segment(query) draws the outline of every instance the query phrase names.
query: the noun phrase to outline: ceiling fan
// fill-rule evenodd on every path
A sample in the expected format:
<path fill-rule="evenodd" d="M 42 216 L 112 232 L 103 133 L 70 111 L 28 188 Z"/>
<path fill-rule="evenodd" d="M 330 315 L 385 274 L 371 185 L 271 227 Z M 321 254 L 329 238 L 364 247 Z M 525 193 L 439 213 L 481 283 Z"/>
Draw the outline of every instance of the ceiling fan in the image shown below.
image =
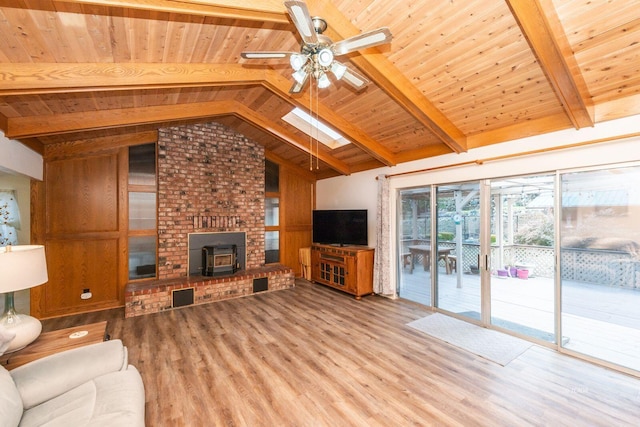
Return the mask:
<path fill-rule="evenodd" d="M 310 77 L 316 79 L 318 88 L 327 88 L 331 83 L 327 75 L 330 71 L 336 79 L 345 81 L 357 90 L 361 90 L 370 82 L 365 77 L 335 59 L 335 57 L 347 54 L 362 49 L 390 42 L 392 36 L 389 29 L 384 27 L 369 31 L 343 40 L 335 43 L 322 34 L 327 28 L 327 24 L 325 20 L 319 17 L 311 17 L 305 2 L 300 0 L 293 0 L 283 2 L 303 41 L 300 52 L 276 51 L 248 51 L 240 54 L 244 59 L 277 59 L 288 58 L 294 71 L 292 75 L 295 81 L 289 93 L 300 93 Z"/>

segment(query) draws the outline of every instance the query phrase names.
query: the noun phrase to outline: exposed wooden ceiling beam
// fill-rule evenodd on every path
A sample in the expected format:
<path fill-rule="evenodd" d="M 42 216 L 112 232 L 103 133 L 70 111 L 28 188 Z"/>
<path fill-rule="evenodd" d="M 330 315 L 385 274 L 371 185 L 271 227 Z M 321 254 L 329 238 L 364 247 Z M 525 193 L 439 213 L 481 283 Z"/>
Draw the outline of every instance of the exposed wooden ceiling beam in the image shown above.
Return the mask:
<path fill-rule="evenodd" d="M 266 69 L 247 68 L 237 64 L 183 64 L 137 63 L 121 64 L 99 63 L 66 64 L 56 63 L 11 63 L 6 65 L 0 73 L 0 96 L 33 94 L 83 92 L 105 90 L 132 90 L 197 86 L 208 86 L 260 84 L 284 100 L 298 107 L 306 110 L 309 103 L 309 95 L 305 92 L 292 98 L 289 93 L 291 82 L 275 71 Z M 320 104 L 318 114 L 321 119 L 355 144 L 389 167 L 396 164 L 394 154 L 360 129 L 354 126 L 328 108 Z M 178 109 L 174 106 L 175 114 L 179 115 Z"/>
<path fill-rule="evenodd" d="M 0 96 L 55 93 L 66 93 L 123 90 L 140 90 L 164 88 L 176 88 L 194 86 L 206 86 L 260 84 L 265 78 L 264 70 L 247 68 L 237 64 L 117 63 L 4 63 L 0 72 Z"/>
<path fill-rule="evenodd" d="M 159 80 L 167 81 L 162 74 L 167 72 L 172 75 L 184 70 L 172 70 L 167 67 L 176 64 L 158 64 L 148 65 L 153 71 L 145 70 L 144 83 L 135 64 L 100 64 L 108 67 L 95 74 L 76 69 L 71 71 L 83 89 L 69 81 L 65 87 L 58 85 L 58 76 L 67 80 L 69 76 L 52 68 L 50 74 L 39 72 L 30 76 L 45 76 L 46 82 L 58 88 L 49 87 L 49 92 L 77 90 L 88 91 L 107 86 L 110 90 L 121 89 L 169 87 L 170 83 L 163 84 Z M 59 0 L 68 3 L 85 3 L 127 8 L 184 13 L 195 15 L 231 17 L 223 14 L 231 10 L 239 14 L 233 19 L 243 19 L 239 12 L 253 11 L 257 20 L 266 21 L 276 11 L 282 10 L 281 16 L 289 23 L 288 17 L 280 0 L 246 0 L 241 8 L 236 7 L 232 0 L 211 1 L 206 4 L 188 1 L 154 0 Z M 424 97 L 406 96 L 406 92 L 411 91 L 413 87 L 408 82 L 395 86 L 400 78 L 400 72 L 378 71 L 375 64 L 367 61 L 367 72 L 372 78 L 381 79 L 384 89 L 389 92 L 413 115 L 443 138 L 445 143 L 456 152 L 465 151 L 466 147 L 460 143 L 464 135 L 457 135 L 458 139 L 449 137 L 454 125 L 449 126 L 442 121 L 448 121 L 442 114 L 437 120 L 442 124 L 435 124 L 431 117 L 435 117 L 439 113 Z M 396 162 L 393 153 L 329 109 L 320 107 L 319 115 L 325 122 L 387 166 L 395 166 Z M 289 88 L 283 88 L 274 72 L 270 74 L 276 78 L 275 82 L 266 82 L 265 86 L 271 89 L 282 98 L 301 108 L 306 109 L 298 100 L 307 97 L 305 93 L 294 99 L 288 95 Z M 17 76 L 8 76 L 11 70 L 6 70 L 0 82 L 0 95 L 7 94 L 3 90 L 5 83 L 10 81 L 9 89 L 20 90 L 24 93 L 36 93 L 25 87 L 19 88 Z M 189 75 L 185 80 L 170 87 L 181 87 L 207 84 L 195 75 Z M 217 85 L 213 82 L 229 84 L 233 81 L 240 85 L 255 81 L 241 79 L 241 82 L 228 76 L 221 80 L 213 79 L 208 80 L 209 85 Z M 358 30 L 332 6 L 335 15 L 348 24 L 352 35 L 358 34 Z M 381 55 L 375 62 L 381 62 L 388 66 L 393 66 Z M 105 85 L 101 82 L 106 75 L 111 84 Z M 424 110 L 432 107 L 431 116 L 425 115 Z M 126 81 L 137 79 L 138 83 L 130 83 Z M 29 77 L 24 74 L 20 78 L 24 79 Z M 32 64 L 37 68 L 43 64 Z M 322 5 L 322 11 L 329 5 Z M 162 71 L 159 75 L 157 69 Z"/>
<path fill-rule="evenodd" d="M 85 155 L 89 153 L 99 153 L 105 151 L 111 150 L 115 147 L 138 145 L 150 143 L 154 143 L 158 141 L 158 133 L 156 129 L 151 131 L 135 131 L 130 133 L 86 139 L 78 139 L 71 141 L 66 141 L 59 143 L 45 144 L 44 152 L 44 156 L 47 161 L 55 160 L 61 158 L 66 158 L 77 155 Z"/>
<path fill-rule="evenodd" d="M 578 66 L 552 2 L 548 0 L 506 0 L 523 33 L 564 108 L 567 115 L 576 129 L 593 126 L 595 121 L 594 105 L 583 77 L 580 72 Z"/>
<path fill-rule="evenodd" d="M 287 24 L 291 24 L 282 1 L 278 0 L 249 0 L 243 1 L 241 7 L 236 0 L 211 0 L 206 2 L 185 0 L 69 0 L 54 0 L 59 3 L 82 4 L 88 4 L 130 9 L 146 10 L 162 12 L 222 18 L 227 19 Z"/>
<path fill-rule="evenodd" d="M 378 85 L 385 92 L 422 124 L 433 131 L 451 150 L 457 153 L 467 151 L 465 135 L 439 110 L 383 55 L 375 49 L 370 49 L 358 55 L 351 55 L 350 60 Z M 329 28 L 325 33 L 335 41 L 357 35 L 362 32 L 356 27 L 330 2 L 315 0 L 306 0 L 312 15 L 319 14 L 329 23 Z"/>
<path fill-rule="evenodd" d="M 540 134 L 548 133 L 569 128 L 571 123 L 565 113 L 559 112 L 559 113 L 533 120 L 524 121 L 507 126 L 468 136 L 468 142 L 470 149 L 478 148 L 498 143 L 535 136 Z"/>
<path fill-rule="evenodd" d="M 265 117 L 249 109 L 245 106 L 235 101 L 215 101 L 189 104 L 189 109 L 178 109 L 173 105 L 132 108 L 63 114 L 48 116 L 9 118 L 7 136 L 14 138 L 18 138 L 58 134 L 86 130 L 165 122 L 173 120 L 185 120 L 226 115 L 234 115 L 257 126 L 286 143 L 304 152 L 309 153 L 308 144 L 287 130 L 271 122 Z M 345 163 L 328 154 L 320 152 L 312 153 L 329 166 L 342 174 L 350 175 L 350 169 Z"/>
<path fill-rule="evenodd" d="M 601 122 L 625 117 L 640 114 L 640 94 L 633 95 L 623 98 L 600 103 L 595 107 L 596 113 L 596 121 Z"/>

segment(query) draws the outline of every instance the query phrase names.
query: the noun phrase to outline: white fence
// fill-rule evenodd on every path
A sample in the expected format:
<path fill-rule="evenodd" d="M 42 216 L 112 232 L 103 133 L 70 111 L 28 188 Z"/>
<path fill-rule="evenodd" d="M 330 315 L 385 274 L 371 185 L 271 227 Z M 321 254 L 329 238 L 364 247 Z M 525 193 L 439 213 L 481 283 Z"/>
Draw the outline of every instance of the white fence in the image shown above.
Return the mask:
<path fill-rule="evenodd" d="M 640 288 L 640 260 L 625 252 L 604 250 L 561 248 L 561 279 L 618 287 L 633 288 Z M 550 247 L 521 245 L 503 246 L 503 259 L 513 260 L 511 264 L 524 264 L 533 266 L 533 275 L 540 277 L 553 278 L 555 269 L 554 249 Z M 455 253 L 455 243 L 445 242 L 439 242 L 439 246 L 452 248 L 458 260 L 458 267 L 464 272 L 471 272 L 472 268 L 478 266 L 479 244 L 463 244 L 462 256 Z M 498 256 L 498 247 L 493 246 L 491 250 L 491 257 L 495 260 Z"/>

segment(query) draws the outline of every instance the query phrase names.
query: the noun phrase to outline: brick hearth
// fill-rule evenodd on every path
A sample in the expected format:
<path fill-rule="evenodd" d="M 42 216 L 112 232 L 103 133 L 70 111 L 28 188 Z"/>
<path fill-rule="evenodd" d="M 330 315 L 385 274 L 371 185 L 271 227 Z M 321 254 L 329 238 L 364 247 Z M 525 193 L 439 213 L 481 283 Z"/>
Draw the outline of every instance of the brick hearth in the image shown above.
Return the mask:
<path fill-rule="evenodd" d="M 125 318 L 149 314 L 172 309 L 172 291 L 190 288 L 194 288 L 194 305 L 198 305 L 253 294 L 253 279 L 268 278 L 268 291 L 282 290 L 294 287 L 294 273 L 291 268 L 280 265 L 271 265 L 253 269 L 245 270 L 229 276 L 217 277 L 193 276 L 177 279 L 169 279 L 131 283 L 127 285 L 125 293 Z"/>

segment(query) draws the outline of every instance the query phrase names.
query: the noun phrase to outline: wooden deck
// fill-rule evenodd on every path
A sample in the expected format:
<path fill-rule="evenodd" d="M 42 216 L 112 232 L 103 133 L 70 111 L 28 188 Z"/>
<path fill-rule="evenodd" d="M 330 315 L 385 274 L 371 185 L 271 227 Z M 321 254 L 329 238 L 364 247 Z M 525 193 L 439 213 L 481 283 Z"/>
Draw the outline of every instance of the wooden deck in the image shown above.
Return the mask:
<path fill-rule="evenodd" d="M 564 348 L 584 354 L 635 370 L 640 372 L 640 291 L 564 280 L 562 295 L 562 337 Z M 511 331 L 519 336 L 554 342 L 554 279 L 539 277 L 533 277 L 526 280 L 514 278 L 498 278 L 493 276 L 491 293 L 492 321 L 498 327 Z M 480 276 L 465 274 L 463 289 L 457 288 L 455 275 L 444 274 L 444 269 L 440 266 L 438 306 L 450 312 L 467 315 L 477 319 L 480 306 Z M 407 270 L 402 271 L 400 297 L 427 305 L 431 305 L 430 272 L 417 269 L 410 275 Z"/>
<path fill-rule="evenodd" d="M 546 425 L 603 426 L 640 425 L 639 401 L 640 379 L 620 373 L 535 345 L 504 367 L 447 344 L 407 326 L 408 322 L 431 314 L 431 310 L 414 303 L 369 295 L 358 301 L 346 294 L 298 279 L 295 288 L 125 319 L 123 309 L 98 312 L 43 321 L 45 331 L 108 319 L 107 334 L 122 339 L 129 350 L 129 361 L 140 370 L 146 388 L 146 421 L 148 426 L 406 426 L 429 425 L 452 426 L 540 426 Z"/>

